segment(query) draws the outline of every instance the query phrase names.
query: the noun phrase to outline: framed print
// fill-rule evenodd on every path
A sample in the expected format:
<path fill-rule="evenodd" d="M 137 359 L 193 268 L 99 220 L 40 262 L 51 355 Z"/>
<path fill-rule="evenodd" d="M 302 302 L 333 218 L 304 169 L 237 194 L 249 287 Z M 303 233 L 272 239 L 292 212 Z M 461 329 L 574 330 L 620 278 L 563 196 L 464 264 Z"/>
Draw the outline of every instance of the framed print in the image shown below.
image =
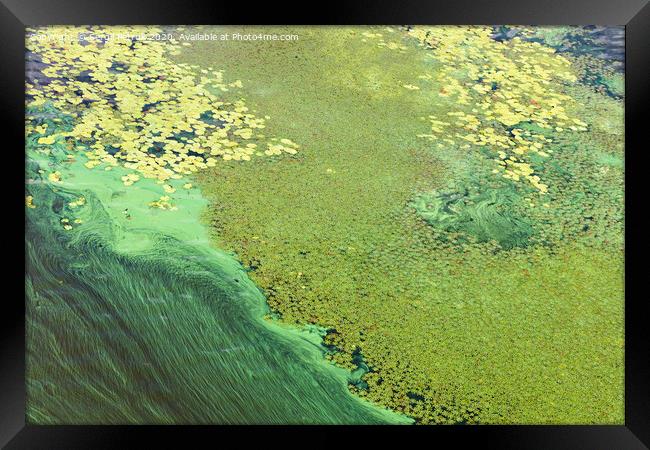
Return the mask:
<path fill-rule="evenodd" d="M 25 216 L 24 237 L 24 284 L 15 263 L 9 263 L 7 282 L 24 288 L 24 302 L 9 294 L 3 341 L 2 441 L 9 448 L 116 448 L 160 438 L 166 447 L 175 439 L 254 433 L 271 437 L 292 429 L 319 434 L 371 432 L 422 433 L 499 448 L 647 448 L 648 434 L 647 344 L 638 275 L 642 266 L 630 262 L 644 242 L 634 209 L 643 196 L 642 111 L 647 108 L 648 2 L 631 0 L 617 5 L 604 2 L 485 2 L 341 4 L 318 17 L 294 17 L 267 5 L 254 17 L 242 8 L 148 2 L 95 7 L 81 2 L 3 2 L 4 127 L 15 143 L 7 146 L 6 185 L 25 192 L 7 195 Z"/>

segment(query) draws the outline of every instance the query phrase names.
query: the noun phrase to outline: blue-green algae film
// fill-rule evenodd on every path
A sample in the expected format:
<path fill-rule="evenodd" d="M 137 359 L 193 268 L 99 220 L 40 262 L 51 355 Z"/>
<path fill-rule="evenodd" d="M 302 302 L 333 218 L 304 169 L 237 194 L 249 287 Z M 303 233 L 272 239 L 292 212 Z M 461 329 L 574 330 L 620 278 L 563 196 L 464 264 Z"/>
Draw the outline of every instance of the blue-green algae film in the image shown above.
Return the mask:
<path fill-rule="evenodd" d="M 54 26 L 28 29 L 26 40 L 26 247 L 27 421 L 41 424 L 624 424 L 624 31 L 623 27 L 425 26 L 287 27 L 141 26 Z"/>

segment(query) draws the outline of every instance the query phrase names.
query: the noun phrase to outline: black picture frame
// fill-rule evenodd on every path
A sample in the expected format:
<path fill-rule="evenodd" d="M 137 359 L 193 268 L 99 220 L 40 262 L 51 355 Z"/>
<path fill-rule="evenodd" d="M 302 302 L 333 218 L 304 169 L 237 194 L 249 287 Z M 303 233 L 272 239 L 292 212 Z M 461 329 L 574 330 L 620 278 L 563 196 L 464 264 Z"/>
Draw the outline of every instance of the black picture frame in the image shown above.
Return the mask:
<path fill-rule="evenodd" d="M 643 122 L 649 99 L 647 77 L 650 55 L 650 7 L 647 0 L 534 0 L 516 1 L 458 0 L 439 2 L 415 1 L 338 1 L 315 5 L 261 4 L 209 2 L 159 0 L 95 2 L 72 0 L 54 2 L 45 0 L 0 0 L 0 61 L 4 158 L 10 166 L 4 175 L 4 184 L 13 191 L 4 198 L 11 208 L 5 209 L 4 222 L 9 228 L 1 247 L 8 246 L 11 253 L 5 256 L 3 301 L 0 313 L 2 320 L 0 347 L 0 445 L 13 449 L 129 448 L 146 439 L 147 447 L 175 447 L 189 439 L 208 439 L 217 446 L 225 433 L 239 433 L 241 441 L 256 434 L 269 440 L 277 438 L 294 440 L 284 427 L 234 427 L 214 426 L 192 427 L 126 426 L 39 426 L 25 425 L 25 341 L 24 304 L 18 295 L 24 288 L 19 260 L 25 249 L 20 244 L 21 225 L 17 219 L 23 212 L 24 173 L 17 167 L 24 167 L 24 81 L 25 27 L 35 25 L 70 24 L 336 24 L 517 24 L 543 25 L 576 24 L 626 25 L 626 93 L 625 97 L 626 137 L 626 243 L 626 268 L 625 285 L 626 365 L 625 426 L 449 426 L 427 427 L 370 427 L 372 435 L 381 438 L 388 432 L 426 434 L 431 445 L 451 438 L 456 445 L 466 443 L 502 449 L 641 449 L 650 447 L 650 404 L 647 329 L 641 283 L 644 266 L 639 263 L 647 242 L 641 226 L 645 190 L 642 160 L 645 128 Z M 310 427 L 299 430 L 344 440 L 352 439 L 363 445 L 359 427 Z"/>

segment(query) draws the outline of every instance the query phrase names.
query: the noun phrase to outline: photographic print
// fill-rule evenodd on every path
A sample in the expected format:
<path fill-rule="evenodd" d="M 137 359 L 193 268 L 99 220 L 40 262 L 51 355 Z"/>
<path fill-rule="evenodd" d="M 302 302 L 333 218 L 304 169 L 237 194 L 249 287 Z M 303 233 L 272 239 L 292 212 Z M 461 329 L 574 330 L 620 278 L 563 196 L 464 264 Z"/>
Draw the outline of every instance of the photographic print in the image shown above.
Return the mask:
<path fill-rule="evenodd" d="M 26 415 L 28 424 L 624 424 L 624 27 L 586 26 L 91 26 L 34 27 L 26 29 L 25 78 Z"/>

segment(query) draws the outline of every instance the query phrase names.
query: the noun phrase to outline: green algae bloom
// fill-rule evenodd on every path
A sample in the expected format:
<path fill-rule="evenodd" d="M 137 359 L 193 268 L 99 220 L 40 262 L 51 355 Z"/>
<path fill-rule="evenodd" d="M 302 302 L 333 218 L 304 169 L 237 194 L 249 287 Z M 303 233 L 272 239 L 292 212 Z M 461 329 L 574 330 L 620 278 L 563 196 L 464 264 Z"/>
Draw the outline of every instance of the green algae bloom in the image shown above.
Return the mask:
<path fill-rule="evenodd" d="M 28 421 L 40 424 L 91 423 L 175 423 L 622 424 L 624 416 L 623 225 L 624 218 L 623 75 L 603 40 L 617 29 L 592 27 L 380 27 L 52 27 L 30 30 L 53 39 L 28 39 L 26 212 Z M 189 34 L 294 36 L 298 39 L 244 41 L 186 39 Z M 159 33 L 170 40 L 108 39 L 115 35 L 143 36 Z"/>

